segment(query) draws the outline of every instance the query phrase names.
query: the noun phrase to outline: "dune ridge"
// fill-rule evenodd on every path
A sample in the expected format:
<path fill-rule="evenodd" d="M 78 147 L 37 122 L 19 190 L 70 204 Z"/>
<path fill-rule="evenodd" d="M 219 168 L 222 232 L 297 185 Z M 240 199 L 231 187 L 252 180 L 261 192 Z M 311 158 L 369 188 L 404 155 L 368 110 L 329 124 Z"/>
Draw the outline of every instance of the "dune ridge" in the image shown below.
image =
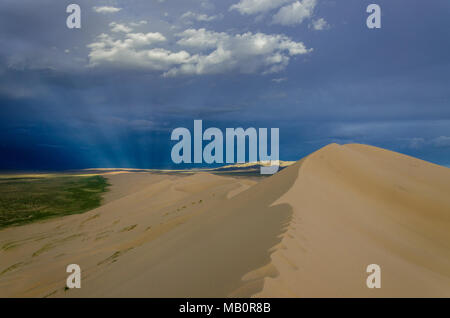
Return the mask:
<path fill-rule="evenodd" d="M 0 296 L 15 297 L 302 297 L 450 297 L 450 169 L 376 147 L 355 144 L 340 146 L 332 143 L 270 177 L 259 179 L 215 175 L 203 172 L 190 174 L 126 173 L 107 175 L 113 185 L 113 191 L 105 196 L 105 205 L 87 213 L 0 231 Z M 65 266 L 71 263 L 79 264 L 83 272 L 82 289 L 65 291 Z M 368 289 L 366 285 L 366 266 L 377 263 L 382 269 L 382 289 Z"/>
<path fill-rule="evenodd" d="M 272 255 L 272 263 L 280 274 L 274 278 L 266 278 L 263 290 L 254 296 L 264 297 L 450 297 L 450 195 L 450 170 L 424 161 L 375 147 L 354 144 L 341 146 L 332 144 L 308 156 L 301 165 L 296 166 L 299 175 L 293 187 L 274 204 L 289 204 L 294 211 L 291 223 L 279 247 Z M 382 272 L 382 289 L 367 289 L 365 282 L 367 275 L 366 266 L 374 263 L 380 265 Z"/>

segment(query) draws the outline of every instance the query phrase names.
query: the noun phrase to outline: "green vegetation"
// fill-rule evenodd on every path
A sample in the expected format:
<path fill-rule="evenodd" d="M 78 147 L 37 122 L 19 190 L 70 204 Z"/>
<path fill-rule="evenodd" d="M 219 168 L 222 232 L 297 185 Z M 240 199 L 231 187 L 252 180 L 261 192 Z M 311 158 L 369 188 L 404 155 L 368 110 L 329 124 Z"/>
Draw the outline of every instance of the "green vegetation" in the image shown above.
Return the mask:
<path fill-rule="evenodd" d="M 53 217 L 82 213 L 100 206 L 103 194 L 109 185 L 106 179 L 100 176 L 60 176 L 56 177 L 35 178 L 31 177 L 0 178 L 0 229 L 8 226 L 19 225 Z"/>

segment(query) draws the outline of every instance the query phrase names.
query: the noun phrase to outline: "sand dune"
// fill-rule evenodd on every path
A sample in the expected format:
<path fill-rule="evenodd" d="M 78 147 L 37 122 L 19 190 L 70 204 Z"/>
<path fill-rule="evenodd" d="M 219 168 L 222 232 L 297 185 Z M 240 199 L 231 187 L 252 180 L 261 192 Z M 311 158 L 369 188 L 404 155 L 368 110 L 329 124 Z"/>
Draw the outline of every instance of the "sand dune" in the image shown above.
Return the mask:
<path fill-rule="evenodd" d="M 450 296 L 450 170 L 410 157 L 369 146 L 332 144 L 314 153 L 273 176 L 258 182 L 252 179 L 219 176 L 206 173 L 186 175 L 147 173 L 122 173 L 108 176 L 114 187 L 106 196 L 104 205 L 87 213 L 0 231 L 0 296 L 7 297 L 237 297 L 245 296 L 280 297 L 407 297 Z M 65 267 L 73 262 L 82 267 L 82 289 L 65 291 Z M 374 263 L 380 265 L 382 272 L 382 289 L 366 288 L 366 266 Z"/>
<path fill-rule="evenodd" d="M 294 211 L 293 218 L 280 246 L 272 255 L 272 262 L 281 274 L 275 278 L 266 278 L 263 291 L 257 296 L 334 297 L 407 297 L 450 296 L 450 170 L 445 168 L 403 155 L 374 147 L 359 145 L 338 146 L 333 144 L 307 157 L 302 164 L 297 166 L 299 176 L 293 187 L 274 204 L 290 204 Z M 379 264 L 382 271 L 382 289 L 368 289 L 365 284 L 367 264 Z"/>

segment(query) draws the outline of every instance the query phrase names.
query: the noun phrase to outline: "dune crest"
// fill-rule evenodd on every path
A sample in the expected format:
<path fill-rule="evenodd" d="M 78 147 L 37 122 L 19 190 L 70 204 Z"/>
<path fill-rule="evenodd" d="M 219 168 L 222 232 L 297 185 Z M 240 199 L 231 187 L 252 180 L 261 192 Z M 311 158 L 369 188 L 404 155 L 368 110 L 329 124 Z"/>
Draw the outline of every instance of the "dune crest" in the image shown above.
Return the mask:
<path fill-rule="evenodd" d="M 371 146 L 352 144 L 342 146 L 331 144 L 305 158 L 301 165 L 290 167 L 285 170 L 298 169 L 298 177 L 290 190 L 277 200 L 274 204 L 289 204 L 293 210 L 292 220 L 279 248 L 270 256 L 279 276 L 265 279 L 263 290 L 254 296 L 265 297 L 450 297 L 450 195 L 450 169 L 439 166 L 414 158 Z M 366 267 L 370 264 L 381 265 L 382 288 L 369 290 L 366 285 Z"/>

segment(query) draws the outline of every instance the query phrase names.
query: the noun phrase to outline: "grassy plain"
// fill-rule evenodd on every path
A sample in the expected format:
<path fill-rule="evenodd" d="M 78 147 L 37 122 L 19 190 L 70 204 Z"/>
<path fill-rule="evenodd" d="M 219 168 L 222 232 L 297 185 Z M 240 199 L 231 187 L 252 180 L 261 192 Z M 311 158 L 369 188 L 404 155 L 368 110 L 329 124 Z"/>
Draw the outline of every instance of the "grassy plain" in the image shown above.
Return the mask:
<path fill-rule="evenodd" d="M 0 229 L 5 227 L 24 224 L 53 217 L 81 213 L 95 208 L 101 205 L 102 194 L 106 191 L 109 185 L 106 179 L 101 176 L 55 176 L 45 177 L 11 176 L 4 178 L 0 178 Z"/>

